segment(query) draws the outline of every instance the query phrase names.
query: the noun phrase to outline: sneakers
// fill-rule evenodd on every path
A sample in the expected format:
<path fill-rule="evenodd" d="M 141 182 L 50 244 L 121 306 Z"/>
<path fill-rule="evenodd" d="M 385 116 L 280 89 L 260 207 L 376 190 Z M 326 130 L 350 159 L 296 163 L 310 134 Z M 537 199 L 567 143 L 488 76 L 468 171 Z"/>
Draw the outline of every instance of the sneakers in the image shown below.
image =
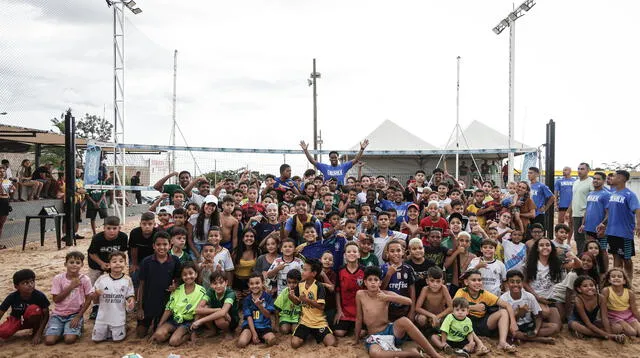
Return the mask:
<path fill-rule="evenodd" d="M 463 349 L 455 349 L 452 347 L 448 345 L 446 345 L 443 349 L 444 352 L 449 355 L 454 355 L 458 357 L 466 357 L 466 358 L 470 357 L 469 353 L 467 352 Z"/>
<path fill-rule="evenodd" d="M 98 312 L 98 305 L 93 305 L 91 313 L 89 317 L 90 320 L 95 320 L 97 316 Z"/>

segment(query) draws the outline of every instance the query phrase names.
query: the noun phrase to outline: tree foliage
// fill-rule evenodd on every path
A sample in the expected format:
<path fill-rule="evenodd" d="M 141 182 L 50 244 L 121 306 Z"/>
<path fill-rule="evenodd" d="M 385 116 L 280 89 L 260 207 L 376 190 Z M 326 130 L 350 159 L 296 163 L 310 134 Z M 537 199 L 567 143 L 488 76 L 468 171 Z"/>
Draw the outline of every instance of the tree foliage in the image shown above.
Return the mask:
<path fill-rule="evenodd" d="M 109 122 L 103 117 L 86 113 L 84 117 L 76 121 L 76 136 L 80 138 L 93 139 L 100 141 L 110 141 L 112 136 L 113 124 Z M 52 124 L 61 134 L 65 134 L 64 112 L 59 119 L 54 117 L 50 120 Z"/>
<path fill-rule="evenodd" d="M 614 161 L 610 162 L 602 163 L 603 168 L 601 169 L 609 171 L 618 170 L 637 171 L 640 166 L 640 163 L 621 163 L 617 161 Z"/>

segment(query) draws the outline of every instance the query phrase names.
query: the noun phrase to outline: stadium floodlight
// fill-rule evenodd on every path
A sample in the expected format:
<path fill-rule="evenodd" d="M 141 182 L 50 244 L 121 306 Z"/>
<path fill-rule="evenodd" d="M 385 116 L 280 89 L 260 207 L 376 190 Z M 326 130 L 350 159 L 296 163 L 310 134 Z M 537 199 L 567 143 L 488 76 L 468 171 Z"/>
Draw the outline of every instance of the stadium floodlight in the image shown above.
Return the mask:
<path fill-rule="evenodd" d="M 136 7 L 136 2 L 133 0 L 131 0 L 127 2 L 123 2 L 126 7 L 133 13 L 137 15 L 138 14 L 142 12 L 142 9 Z"/>
<path fill-rule="evenodd" d="M 492 30 L 498 36 L 505 28 L 509 27 L 510 31 L 509 83 L 509 110 L 508 147 L 511 151 L 512 147 L 514 134 L 514 91 L 515 69 L 515 21 L 521 17 L 535 5 L 535 0 L 525 0 L 521 5 L 516 8 L 498 23 Z M 513 181 L 514 159 L 514 153 L 510 151 L 508 157 L 508 180 L 509 182 Z"/>

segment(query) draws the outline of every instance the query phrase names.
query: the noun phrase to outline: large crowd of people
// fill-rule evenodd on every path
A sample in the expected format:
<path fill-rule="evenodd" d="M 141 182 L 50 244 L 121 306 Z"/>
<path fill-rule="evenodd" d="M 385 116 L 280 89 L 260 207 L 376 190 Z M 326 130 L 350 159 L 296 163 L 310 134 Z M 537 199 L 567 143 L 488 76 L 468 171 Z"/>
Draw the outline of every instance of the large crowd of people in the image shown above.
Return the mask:
<path fill-rule="evenodd" d="M 278 174 L 259 179 L 248 172 L 212 184 L 203 177 L 192 178 L 188 171 L 170 173 L 153 186 L 162 194 L 141 217 L 139 226 L 125 234 L 117 217 L 108 216 L 101 210 L 105 192 L 81 192 L 91 204 L 93 218 L 105 216 L 102 232 L 94 232 L 87 254 L 70 251 L 64 261 L 66 271 L 54 277 L 50 291 L 55 305 L 51 310 L 48 295 L 35 288 L 36 273 L 27 268 L 13 274 L 15 289 L 0 306 L 0 317 L 11 309 L 8 319 L 0 325 L 0 338 L 7 339 L 20 329 L 33 329 L 33 344 L 73 343 L 81 334 L 86 311 L 94 321 L 92 341 L 125 340 L 127 312 L 134 312 L 137 322 L 135 335 L 176 346 L 191 340 L 205 345 L 207 332 L 218 332 L 236 340 L 238 347 L 287 340 L 293 349 L 304 345 L 309 336 L 327 346 L 362 341 L 371 357 L 488 354 L 487 336 L 497 338 L 496 349 L 509 353 L 526 348 L 526 341 L 554 344 L 554 337 L 566 327 L 576 338 L 597 337 L 621 343 L 640 334 L 640 316 L 631 284 L 633 277 L 634 235 L 640 231 L 640 202 L 626 186 L 631 174 L 620 169 L 608 178 L 604 172 L 591 173 L 588 163 L 578 165 L 578 178 L 571 178 L 570 168 L 552 189 L 538 181 L 539 168 L 529 167 L 527 181 L 506 183 L 506 190 L 488 180 L 467 187 L 442 169 L 417 170 L 407 183 L 383 176 L 347 175 L 351 168 L 358 165 L 369 142 L 363 141 L 359 152 L 352 161 L 339 163 L 339 153 L 329 153 L 330 164 L 316 162 L 302 141 L 301 148 L 315 168 L 293 177 L 290 165 L 281 164 Z M 11 183 L 5 171 L 0 168 L 0 200 L 7 197 Z M 546 236 L 545 217 L 559 211 L 553 237 Z M 401 343 L 410 338 L 418 348 L 402 351 Z M 34 181 L 34 196 L 46 190 Z M 497 168 L 482 168 L 482 172 L 497 173 Z M 82 273 L 86 258 L 89 273 Z M 178 184 L 166 184 L 174 176 Z"/>

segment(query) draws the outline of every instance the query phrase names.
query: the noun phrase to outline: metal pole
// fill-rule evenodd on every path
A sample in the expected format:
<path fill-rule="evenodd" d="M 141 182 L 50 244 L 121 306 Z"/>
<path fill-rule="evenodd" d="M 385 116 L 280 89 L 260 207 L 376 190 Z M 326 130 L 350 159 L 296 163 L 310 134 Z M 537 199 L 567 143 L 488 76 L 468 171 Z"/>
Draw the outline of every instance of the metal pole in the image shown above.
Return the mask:
<path fill-rule="evenodd" d="M 175 139 L 176 137 L 176 92 L 177 70 L 177 55 L 178 51 L 174 49 L 174 62 L 173 83 L 173 87 L 172 110 L 172 120 L 171 141 L 171 145 L 174 146 L 176 145 Z M 170 173 L 175 171 L 175 150 L 171 151 L 170 169 L 169 171 Z M 195 170 L 194 175 L 195 177 Z"/>
<path fill-rule="evenodd" d="M 510 64 L 509 73 L 509 104 L 508 147 L 511 150 L 513 146 L 514 128 L 514 94 L 515 72 L 515 21 L 508 18 L 510 34 L 510 49 L 509 66 Z M 514 161 L 514 152 L 508 152 L 508 182 L 513 181 Z"/>
<path fill-rule="evenodd" d="M 553 188 L 555 179 L 554 177 L 555 173 L 555 121 L 550 120 L 546 127 L 547 129 L 546 157 L 545 172 L 545 183 L 549 188 Z M 554 212 L 552 208 L 546 213 L 545 220 L 545 226 L 547 229 L 547 235 L 552 241 L 554 232 L 553 228 L 554 222 Z"/>
<path fill-rule="evenodd" d="M 456 141 L 455 170 L 455 175 L 457 181 L 459 178 L 459 133 L 460 129 L 459 122 L 459 102 L 460 80 L 460 62 L 461 58 L 459 55 L 457 58 L 457 77 L 456 92 L 457 90 L 456 97 Z"/>
<path fill-rule="evenodd" d="M 313 62 L 313 67 L 312 78 L 313 84 L 312 82 L 313 88 L 313 135 L 314 151 L 318 149 L 317 145 L 318 140 L 317 123 L 317 90 L 316 83 L 317 85 L 316 72 L 316 60 L 314 57 Z M 318 161 L 318 155 L 314 153 L 314 160 Z"/>
<path fill-rule="evenodd" d="M 75 205 L 74 201 L 75 191 L 75 143 L 74 139 L 75 133 L 75 119 L 72 115 L 70 108 L 65 115 L 65 189 L 65 195 L 64 210 L 67 224 L 65 227 L 66 246 L 72 246 L 75 233 Z"/>
<path fill-rule="evenodd" d="M 320 129 L 319 132 L 319 139 L 318 143 L 319 147 L 319 150 L 322 151 L 322 146 L 323 142 L 322 137 L 322 133 Z M 319 158 L 319 162 L 322 162 L 322 156 L 321 152 L 318 156 Z"/>

